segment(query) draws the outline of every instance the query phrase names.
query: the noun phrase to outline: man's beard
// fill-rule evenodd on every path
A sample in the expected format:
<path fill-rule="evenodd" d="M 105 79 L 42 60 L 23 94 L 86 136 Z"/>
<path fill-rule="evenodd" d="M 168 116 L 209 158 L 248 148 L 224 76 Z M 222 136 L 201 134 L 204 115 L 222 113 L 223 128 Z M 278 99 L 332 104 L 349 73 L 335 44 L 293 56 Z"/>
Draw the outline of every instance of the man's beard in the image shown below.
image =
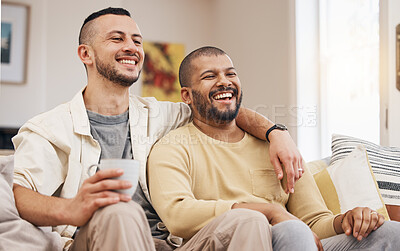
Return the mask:
<path fill-rule="evenodd" d="M 131 77 L 123 75 L 118 73 L 116 68 L 110 65 L 108 65 L 104 63 L 96 56 L 96 66 L 97 70 L 99 73 L 101 75 L 112 82 L 122 86 L 129 87 L 138 80 L 141 72 L 140 70 L 137 77 Z"/>
<path fill-rule="evenodd" d="M 237 117 L 241 105 L 243 94 L 241 91 L 240 96 L 238 101 L 237 96 L 237 89 L 236 91 L 236 100 L 237 100 L 235 109 L 230 109 L 226 111 L 221 111 L 211 103 L 199 92 L 192 89 L 193 100 L 193 104 L 196 108 L 200 115 L 202 117 L 208 120 L 211 120 L 218 124 L 224 124 L 233 120 Z"/>

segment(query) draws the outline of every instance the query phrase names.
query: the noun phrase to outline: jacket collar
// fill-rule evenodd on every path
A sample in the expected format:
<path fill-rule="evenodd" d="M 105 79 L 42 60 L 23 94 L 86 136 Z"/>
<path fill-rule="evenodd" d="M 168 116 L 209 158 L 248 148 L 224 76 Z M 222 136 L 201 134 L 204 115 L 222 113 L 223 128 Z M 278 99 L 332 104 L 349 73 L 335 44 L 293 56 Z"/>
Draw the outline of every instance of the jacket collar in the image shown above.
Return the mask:
<path fill-rule="evenodd" d="M 72 120 L 74 128 L 74 132 L 83 135 L 91 136 L 90 129 L 90 124 L 86 109 L 83 98 L 83 93 L 86 87 L 84 87 L 75 95 L 71 101 L 70 109 L 71 113 Z M 129 105 L 129 115 L 131 127 L 143 126 L 147 127 L 147 113 L 148 109 L 147 105 L 141 102 L 134 95 L 130 94 Z M 145 135 L 147 136 L 147 131 Z"/>
<path fill-rule="evenodd" d="M 90 136 L 90 125 L 86 109 L 83 98 L 83 93 L 86 88 L 85 86 L 84 88 L 79 91 L 73 98 L 71 101 L 70 110 L 73 124 L 74 132 L 78 134 Z"/>

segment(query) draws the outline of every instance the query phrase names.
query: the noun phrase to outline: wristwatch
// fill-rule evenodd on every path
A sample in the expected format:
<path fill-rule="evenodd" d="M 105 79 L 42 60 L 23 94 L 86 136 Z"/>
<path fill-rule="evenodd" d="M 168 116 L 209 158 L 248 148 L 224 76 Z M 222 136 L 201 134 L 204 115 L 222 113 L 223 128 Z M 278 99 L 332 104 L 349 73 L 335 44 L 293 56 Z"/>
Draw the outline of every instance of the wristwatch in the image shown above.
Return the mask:
<path fill-rule="evenodd" d="M 269 138 L 268 138 L 270 133 L 274 130 L 276 129 L 281 130 L 283 131 L 288 130 L 286 126 L 282 124 L 276 124 L 274 125 L 270 128 L 267 130 L 266 135 L 265 135 L 268 142 L 270 142 Z"/>

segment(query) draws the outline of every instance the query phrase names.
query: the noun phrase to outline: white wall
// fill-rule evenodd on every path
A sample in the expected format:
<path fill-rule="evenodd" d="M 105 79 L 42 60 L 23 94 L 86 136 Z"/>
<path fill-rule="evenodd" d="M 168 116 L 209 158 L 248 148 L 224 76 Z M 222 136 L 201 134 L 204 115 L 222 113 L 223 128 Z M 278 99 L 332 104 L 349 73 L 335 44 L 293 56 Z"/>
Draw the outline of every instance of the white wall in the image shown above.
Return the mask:
<path fill-rule="evenodd" d="M 45 18 L 46 0 L 11 0 L 8 2 L 16 2 L 30 4 L 30 15 L 29 36 L 29 43 L 27 59 L 28 60 L 27 83 L 21 85 L 5 84 L 0 84 L 0 126 L 7 127 L 19 127 L 30 117 L 45 110 L 46 89 L 45 82 L 46 60 L 46 35 Z"/>
<path fill-rule="evenodd" d="M 289 125 L 292 136 L 296 139 L 296 113 L 291 108 L 296 105 L 295 64 L 295 39 L 294 0 L 250 0 L 245 2 L 238 0 L 158 0 L 147 1 L 119 0 L 108 1 L 104 0 L 89 1 L 79 0 L 64 1 L 60 0 L 11 0 L 30 3 L 32 9 L 31 22 L 30 45 L 28 59 L 28 83 L 20 86 L 12 85 L 1 85 L 0 114 L 0 126 L 20 126 L 31 117 L 69 100 L 86 82 L 86 75 L 82 64 L 77 57 L 76 49 L 79 29 L 85 17 L 92 12 L 108 6 L 121 6 L 129 10 L 139 25 L 146 40 L 182 43 L 186 45 L 187 53 L 203 45 L 216 45 L 227 51 L 231 55 L 244 86 L 244 106 L 255 109 L 275 121 Z M 133 91 L 140 94 L 140 82 L 134 86 Z M 292 115 L 285 116 L 290 110 Z"/>
<path fill-rule="evenodd" d="M 120 5 L 120 1 L 115 0 L 113 1 L 86 1 L 38 0 L 9 0 L 9 2 L 25 3 L 29 5 L 31 11 L 30 15 L 27 83 L 22 85 L 0 84 L 0 127 L 19 127 L 30 118 L 40 113 L 50 109 L 59 104 L 68 101 L 81 88 L 85 86 L 86 78 L 84 68 L 77 56 L 78 33 L 84 19 L 90 13 L 106 6 L 113 5 Z"/>
<path fill-rule="evenodd" d="M 396 68 L 395 31 L 396 25 L 400 23 L 400 15 L 398 14 L 400 10 L 400 1 L 396 0 L 380 0 L 380 69 L 381 101 L 381 144 L 400 147 L 400 91 L 396 89 Z M 388 109 L 388 118 L 386 118 L 386 109 Z"/>
<path fill-rule="evenodd" d="M 46 71 L 46 99 L 45 110 L 51 109 L 57 105 L 68 101 L 82 88 L 86 85 L 86 73 L 83 65 L 77 56 L 78 38 L 80 28 L 85 18 L 91 13 L 108 6 L 122 6 L 122 0 L 111 0 L 81 1 L 47 0 L 47 9 L 44 15 L 47 17 L 46 24 L 46 40 L 47 44 L 46 59 L 47 64 Z"/>
<path fill-rule="evenodd" d="M 213 2 L 212 0 L 172 0 L 167 1 L 163 0 L 141 1 L 123 0 L 123 6 L 129 10 L 135 20 L 138 24 L 145 39 L 149 41 L 180 43 L 186 44 L 187 53 L 207 43 L 212 43 L 213 34 L 210 30 L 213 24 L 213 14 L 208 12 Z"/>
<path fill-rule="evenodd" d="M 296 111 L 292 109 L 296 104 L 295 63 L 295 20 L 294 1 L 256 0 L 243 1 L 239 0 L 220 0 L 215 2 L 215 44 L 223 49 L 231 56 L 238 71 L 244 91 L 244 105 L 265 115 L 274 121 L 287 124 L 292 137 L 296 140 L 297 136 L 296 122 Z"/>

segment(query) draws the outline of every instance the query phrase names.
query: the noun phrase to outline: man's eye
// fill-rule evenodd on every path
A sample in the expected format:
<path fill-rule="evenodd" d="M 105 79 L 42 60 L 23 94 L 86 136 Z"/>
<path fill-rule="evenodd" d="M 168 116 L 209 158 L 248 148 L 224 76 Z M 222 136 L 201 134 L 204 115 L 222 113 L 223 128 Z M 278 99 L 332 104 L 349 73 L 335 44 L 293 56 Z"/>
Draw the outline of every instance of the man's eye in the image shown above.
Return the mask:
<path fill-rule="evenodd" d="M 113 37 L 115 38 L 111 38 L 111 40 L 118 41 L 122 41 L 122 38 L 118 37 Z"/>
<path fill-rule="evenodd" d="M 137 45 L 141 45 L 143 43 L 140 41 L 136 40 L 133 42 Z"/>
<path fill-rule="evenodd" d="M 211 79 L 215 76 L 213 75 L 208 75 L 204 77 L 202 78 L 204 79 Z"/>
<path fill-rule="evenodd" d="M 226 75 L 232 77 L 236 76 L 236 73 L 229 73 Z"/>

